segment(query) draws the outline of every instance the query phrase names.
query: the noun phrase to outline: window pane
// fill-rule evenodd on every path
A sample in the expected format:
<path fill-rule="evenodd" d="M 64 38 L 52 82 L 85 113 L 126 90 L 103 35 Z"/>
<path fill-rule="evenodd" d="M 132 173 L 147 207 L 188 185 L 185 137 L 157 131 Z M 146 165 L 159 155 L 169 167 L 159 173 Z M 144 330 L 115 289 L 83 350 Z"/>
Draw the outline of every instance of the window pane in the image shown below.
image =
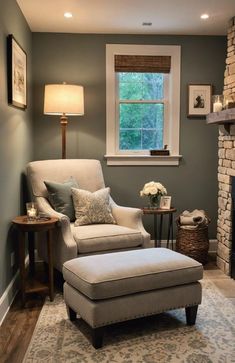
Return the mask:
<path fill-rule="evenodd" d="M 163 104 L 142 104 L 142 112 L 143 124 L 142 122 L 143 128 L 152 128 L 161 129 L 163 128 L 164 106 Z"/>
<path fill-rule="evenodd" d="M 163 134 L 164 112 L 164 104 L 151 104 L 141 103 L 137 104 L 131 103 L 126 104 L 124 103 L 119 106 L 120 121 L 119 130 L 120 128 L 119 137 L 119 146 L 121 150 L 140 150 L 157 149 L 163 147 Z"/>
<path fill-rule="evenodd" d="M 119 82 L 140 82 L 142 81 L 142 77 L 143 73 L 131 72 L 120 72 L 118 73 L 119 77 Z"/>
<path fill-rule="evenodd" d="M 139 82 L 134 83 L 132 82 L 121 82 L 119 86 L 119 98 L 122 100 L 138 100 L 142 99 L 142 84 Z"/>
<path fill-rule="evenodd" d="M 129 130 L 127 131 L 120 131 L 120 140 L 119 144 L 120 150 L 140 150 L 141 148 L 141 131 L 139 130 Z"/>
<path fill-rule="evenodd" d="M 120 104 L 119 112 L 120 122 L 120 129 L 131 128 L 141 128 L 142 122 L 142 105 L 140 104 Z"/>
<path fill-rule="evenodd" d="M 161 133 L 161 130 L 157 131 L 158 130 L 143 130 L 142 133 L 142 148 L 143 150 L 148 149 L 146 150 L 155 149 L 162 149 L 163 147 L 163 141 Z"/>
<path fill-rule="evenodd" d="M 119 77 L 119 99 L 124 100 L 158 100 L 163 98 L 164 94 L 164 75 L 156 73 L 135 73 L 121 72 L 123 73 L 118 73 Z"/>

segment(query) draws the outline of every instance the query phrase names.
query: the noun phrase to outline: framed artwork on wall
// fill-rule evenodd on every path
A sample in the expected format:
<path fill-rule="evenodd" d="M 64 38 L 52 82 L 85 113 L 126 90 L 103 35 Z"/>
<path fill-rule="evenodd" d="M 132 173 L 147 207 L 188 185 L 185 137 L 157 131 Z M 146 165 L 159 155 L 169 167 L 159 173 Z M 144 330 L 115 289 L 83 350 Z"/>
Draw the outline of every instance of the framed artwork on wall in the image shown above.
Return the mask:
<path fill-rule="evenodd" d="M 188 87 L 188 117 L 201 117 L 205 116 L 211 112 L 211 108 L 212 102 L 211 100 L 212 96 L 212 85 L 208 84 L 189 84 Z"/>
<path fill-rule="evenodd" d="M 7 38 L 7 62 L 8 84 L 8 102 L 9 104 L 22 109 L 27 109 L 27 56 L 25 52 L 18 43 L 15 39 L 11 33 Z"/>

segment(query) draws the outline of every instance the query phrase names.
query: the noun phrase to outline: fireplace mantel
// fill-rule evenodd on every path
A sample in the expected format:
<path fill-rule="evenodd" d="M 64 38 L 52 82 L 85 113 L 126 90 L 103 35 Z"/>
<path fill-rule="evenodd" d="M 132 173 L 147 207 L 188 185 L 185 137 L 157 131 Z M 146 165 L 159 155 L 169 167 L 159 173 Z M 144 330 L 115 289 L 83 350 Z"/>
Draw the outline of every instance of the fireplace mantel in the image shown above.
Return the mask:
<path fill-rule="evenodd" d="M 216 112 L 210 113 L 206 116 L 206 120 L 207 124 L 211 124 L 224 125 L 224 127 L 229 133 L 230 129 L 230 125 L 233 124 L 235 124 L 235 108 L 230 108 L 232 109 L 226 109 L 219 112 Z"/>
<path fill-rule="evenodd" d="M 221 110 L 223 111 L 217 112 L 209 113 L 206 117 L 207 124 L 213 124 L 224 125 L 225 128 L 228 132 L 231 124 L 235 124 L 235 108 L 230 108 L 232 109 Z"/>

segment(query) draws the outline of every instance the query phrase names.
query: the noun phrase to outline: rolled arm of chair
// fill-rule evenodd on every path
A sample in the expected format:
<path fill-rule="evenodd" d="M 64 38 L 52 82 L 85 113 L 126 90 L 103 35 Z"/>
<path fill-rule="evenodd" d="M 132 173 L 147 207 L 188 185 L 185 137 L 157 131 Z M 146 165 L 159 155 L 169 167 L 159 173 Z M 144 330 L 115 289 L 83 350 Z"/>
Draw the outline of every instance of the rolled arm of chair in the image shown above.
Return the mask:
<path fill-rule="evenodd" d="M 150 235 L 145 229 L 143 225 L 142 219 L 143 213 L 141 209 L 137 208 L 128 207 L 120 206 L 114 203 L 112 205 L 112 213 L 118 225 L 121 225 L 130 228 L 136 229 L 140 231 L 143 237 L 143 246 L 144 248 L 151 247 L 150 239 Z"/>
<path fill-rule="evenodd" d="M 60 270 L 62 270 L 62 266 L 64 262 L 70 259 L 77 257 L 77 245 L 74 239 L 71 231 L 70 220 L 67 216 L 61 213 L 56 212 L 51 206 L 47 200 L 43 197 L 37 197 L 35 201 L 38 203 L 39 210 L 44 213 L 51 217 L 55 217 L 59 219 L 58 224 L 58 228 L 56 228 L 56 232 L 54 235 L 56 248 L 54 250 L 54 255 L 55 267 Z"/>
<path fill-rule="evenodd" d="M 67 219 L 69 222 L 69 218 L 65 215 L 54 210 L 51 206 L 47 199 L 43 197 L 36 197 L 35 200 L 35 202 L 37 202 L 40 212 L 46 213 L 48 216 L 58 218 L 60 223 L 63 220 Z"/>

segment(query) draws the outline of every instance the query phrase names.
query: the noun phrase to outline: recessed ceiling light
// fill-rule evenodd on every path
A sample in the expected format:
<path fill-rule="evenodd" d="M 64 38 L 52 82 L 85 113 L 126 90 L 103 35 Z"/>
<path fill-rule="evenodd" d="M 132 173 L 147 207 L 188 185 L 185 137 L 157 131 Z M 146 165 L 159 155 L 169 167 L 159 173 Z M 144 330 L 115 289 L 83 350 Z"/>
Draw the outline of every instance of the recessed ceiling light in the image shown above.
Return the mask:
<path fill-rule="evenodd" d="M 208 19 L 209 17 L 209 15 L 207 14 L 203 14 L 199 17 L 202 19 Z"/>
<path fill-rule="evenodd" d="M 68 12 L 65 12 L 64 15 L 65 18 L 72 18 L 73 14 L 72 16 L 72 13 Z"/>
<path fill-rule="evenodd" d="M 144 22 L 143 21 L 142 26 L 152 26 L 152 22 Z"/>

